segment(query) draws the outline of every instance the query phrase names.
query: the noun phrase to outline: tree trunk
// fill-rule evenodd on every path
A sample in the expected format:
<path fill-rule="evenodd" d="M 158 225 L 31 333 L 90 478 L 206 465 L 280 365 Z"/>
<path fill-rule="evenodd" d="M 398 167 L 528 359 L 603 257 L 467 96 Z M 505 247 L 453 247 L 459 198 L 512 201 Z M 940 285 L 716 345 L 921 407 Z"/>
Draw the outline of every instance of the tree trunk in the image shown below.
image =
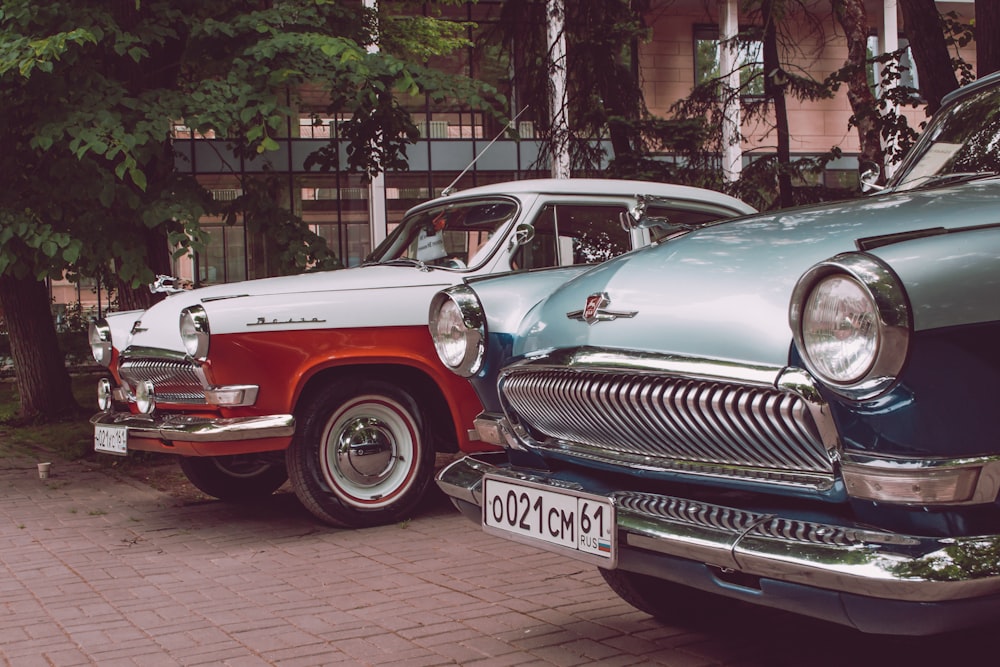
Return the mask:
<path fill-rule="evenodd" d="M 171 265 L 164 231 L 162 227 L 144 230 L 146 243 L 146 262 L 155 275 L 171 275 Z M 121 311 L 130 310 L 144 310 L 163 298 L 164 294 L 153 294 L 146 283 L 135 288 L 120 279 L 116 279 L 117 309 Z"/>
<path fill-rule="evenodd" d="M 52 421 L 79 416 L 82 410 L 73 395 L 69 376 L 62 353 L 59 348 L 49 302 L 49 295 L 45 283 L 29 278 L 20 279 L 9 276 L 0 276 L 0 305 L 5 313 L 11 351 L 20 398 L 20 417 L 25 420 Z"/>
<path fill-rule="evenodd" d="M 975 0 L 975 29 L 977 76 L 982 77 L 993 72 L 1000 71 L 1000 3 L 995 0 Z"/>
<path fill-rule="evenodd" d="M 943 96 L 959 86 L 942 28 L 941 18 L 934 0 L 906 0 L 899 3 L 904 22 L 904 31 L 908 39 L 914 62 L 918 70 L 920 91 L 927 104 L 927 114 L 931 115 L 939 108 Z"/>
<path fill-rule="evenodd" d="M 790 136 L 785 91 L 784 73 L 781 68 L 777 40 L 777 31 L 774 0 L 763 0 L 761 12 L 764 24 L 763 43 L 764 92 L 766 98 L 772 102 L 775 115 L 775 127 L 777 138 L 777 176 L 778 184 L 779 206 L 785 208 L 794 205 L 791 176 L 788 169 L 791 160 L 790 153 Z"/>
<path fill-rule="evenodd" d="M 864 162 L 872 162 L 878 166 L 880 173 L 884 173 L 884 160 L 877 115 L 878 109 L 876 100 L 868 84 L 867 75 L 867 41 L 869 25 L 867 14 L 863 0 L 832 0 L 834 12 L 845 33 L 848 49 L 847 69 L 849 73 L 847 95 L 850 102 L 859 136 L 860 148 L 859 159 Z"/>

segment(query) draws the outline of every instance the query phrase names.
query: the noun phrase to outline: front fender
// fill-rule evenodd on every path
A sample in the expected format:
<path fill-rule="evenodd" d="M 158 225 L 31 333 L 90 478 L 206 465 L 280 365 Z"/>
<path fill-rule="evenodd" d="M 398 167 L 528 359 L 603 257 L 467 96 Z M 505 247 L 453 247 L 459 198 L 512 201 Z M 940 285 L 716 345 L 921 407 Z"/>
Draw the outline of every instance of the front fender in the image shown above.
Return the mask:
<path fill-rule="evenodd" d="M 1000 227 L 981 227 L 949 232 L 884 246 L 870 251 L 894 270 L 903 283 L 912 307 L 914 331 L 922 331 L 941 328 L 1000 321 L 1000 299 L 995 298 L 1000 291 Z"/>

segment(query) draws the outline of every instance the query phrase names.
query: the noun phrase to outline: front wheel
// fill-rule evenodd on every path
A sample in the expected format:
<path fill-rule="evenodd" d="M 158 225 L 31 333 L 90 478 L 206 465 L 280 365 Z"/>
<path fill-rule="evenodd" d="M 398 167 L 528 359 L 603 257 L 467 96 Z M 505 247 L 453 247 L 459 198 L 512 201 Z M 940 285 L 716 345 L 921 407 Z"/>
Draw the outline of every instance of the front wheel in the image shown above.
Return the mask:
<path fill-rule="evenodd" d="M 600 573 L 611 589 L 626 602 L 667 624 L 687 626 L 698 625 L 716 619 L 725 614 L 727 609 L 740 606 L 739 602 L 690 587 L 642 574 L 617 569 L 613 570 L 599 568 Z"/>
<path fill-rule="evenodd" d="M 244 501 L 262 498 L 270 495 L 280 487 L 288 478 L 286 468 L 281 461 L 264 459 L 257 455 L 234 455 L 213 457 L 180 457 L 179 464 L 181 469 L 192 484 L 207 495 L 226 501 Z"/>
<path fill-rule="evenodd" d="M 406 518 L 422 498 L 432 478 L 435 456 L 428 433 L 428 425 L 417 401 L 405 390 L 383 381 L 370 380 L 329 386 L 312 399 L 296 418 L 299 425 L 294 439 L 286 454 L 286 463 L 295 493 L 306 508 L 322 521 L 336 526 L 356 528 L 387 524 Z"/>

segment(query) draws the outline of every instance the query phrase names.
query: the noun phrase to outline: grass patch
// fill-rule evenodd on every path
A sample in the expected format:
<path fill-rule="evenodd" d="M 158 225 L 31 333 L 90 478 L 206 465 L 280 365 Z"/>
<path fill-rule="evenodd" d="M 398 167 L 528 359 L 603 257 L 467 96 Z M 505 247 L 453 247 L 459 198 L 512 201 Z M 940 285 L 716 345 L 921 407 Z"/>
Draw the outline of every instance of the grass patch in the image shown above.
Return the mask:
<path fill-rule="evenodd" d="M 22 423 L 17 420 L 19 409 L 19 396 L 16 382 L 11 379 L 0 380 L 0 459 L 32 459 L 38 461 L 82 461 L 143 482 L 157 489 L 186 500 L 201 501 L 208 498 L 190 484 L 177 465 L 174 456 L 142 451 L 131 451 L 127 457 L 99 454 L 93 452 L 93 428 L 88 418 L 98 411 L 96 403 L 96 385 L 101 373 L 81 373 L 71 376 L 73 394 L 83 411 L 79 416 L 69 416 L 72 411 L 68 409 L 66 421 L 42 424 Z"/>
<path fill-rule="evenodd" d="M 0 382 L 0 457 L 8 457 L 16 455 L 34 455 L 45 452 L 56 458 L 74 460 L 86 457 L 92 450 L 93 429 L 87 418 L 74 416 L 63 421 L 41 424 L 18 424 L 16 420 L 19 410 L 19 393 L 17 383 L 12 378 Z M 79 405 L 87 411 L 97 412 L 96 401 L 96 385 L 98 376 L 93 374 L 80 374 L 71 377 L 73 393 Z"/>
<path fill-rule="evenodd" d="M 147 467 L 152 464 L 172 462 L 166 457 L 151 455 L 145 452 L 133 452 L 127 457 L 98 455 L 93 450 L 93 428 L 88 418 L 98 411 L 96 403 L 96 388 L 100 373 L 80 373 L 71 376 L 72 392 L 83 413 L 73 414 L 76 410 L 67 409 L 67 420 L 48 423 L 24 423 L 18 421 L 19 395 L 17 384 L 13 379 L 0 380 L 0 458 L 27 457 L 40 460 L 61 460 L 72 461 L 83 460 L 96 463 L 104 467 L 126 471 L 133 467 Z"/>

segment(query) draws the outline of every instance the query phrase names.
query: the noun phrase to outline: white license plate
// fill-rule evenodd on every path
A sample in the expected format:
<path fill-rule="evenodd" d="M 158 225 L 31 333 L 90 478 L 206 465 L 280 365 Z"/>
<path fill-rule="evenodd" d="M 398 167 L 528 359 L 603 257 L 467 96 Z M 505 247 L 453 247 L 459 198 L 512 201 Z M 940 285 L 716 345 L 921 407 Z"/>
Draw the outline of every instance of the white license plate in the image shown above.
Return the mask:
<path fill-rule="evenodd" d="M 566 553 L 570 556 L 609 568 L 615 567 L 617 558 L 617 537 L 615 508 L 608 498 L 604 497 L 486 475 L 484 479 L 483 506 L 483 528 L 487 532 L 537 546 Z"/>
<path fill-rule="evenodd" d="M 95 425 L 94 442 L 94 451 L 119 455 L 127 455 L 127 428 L 123 426 L 99 425 Z"/>

